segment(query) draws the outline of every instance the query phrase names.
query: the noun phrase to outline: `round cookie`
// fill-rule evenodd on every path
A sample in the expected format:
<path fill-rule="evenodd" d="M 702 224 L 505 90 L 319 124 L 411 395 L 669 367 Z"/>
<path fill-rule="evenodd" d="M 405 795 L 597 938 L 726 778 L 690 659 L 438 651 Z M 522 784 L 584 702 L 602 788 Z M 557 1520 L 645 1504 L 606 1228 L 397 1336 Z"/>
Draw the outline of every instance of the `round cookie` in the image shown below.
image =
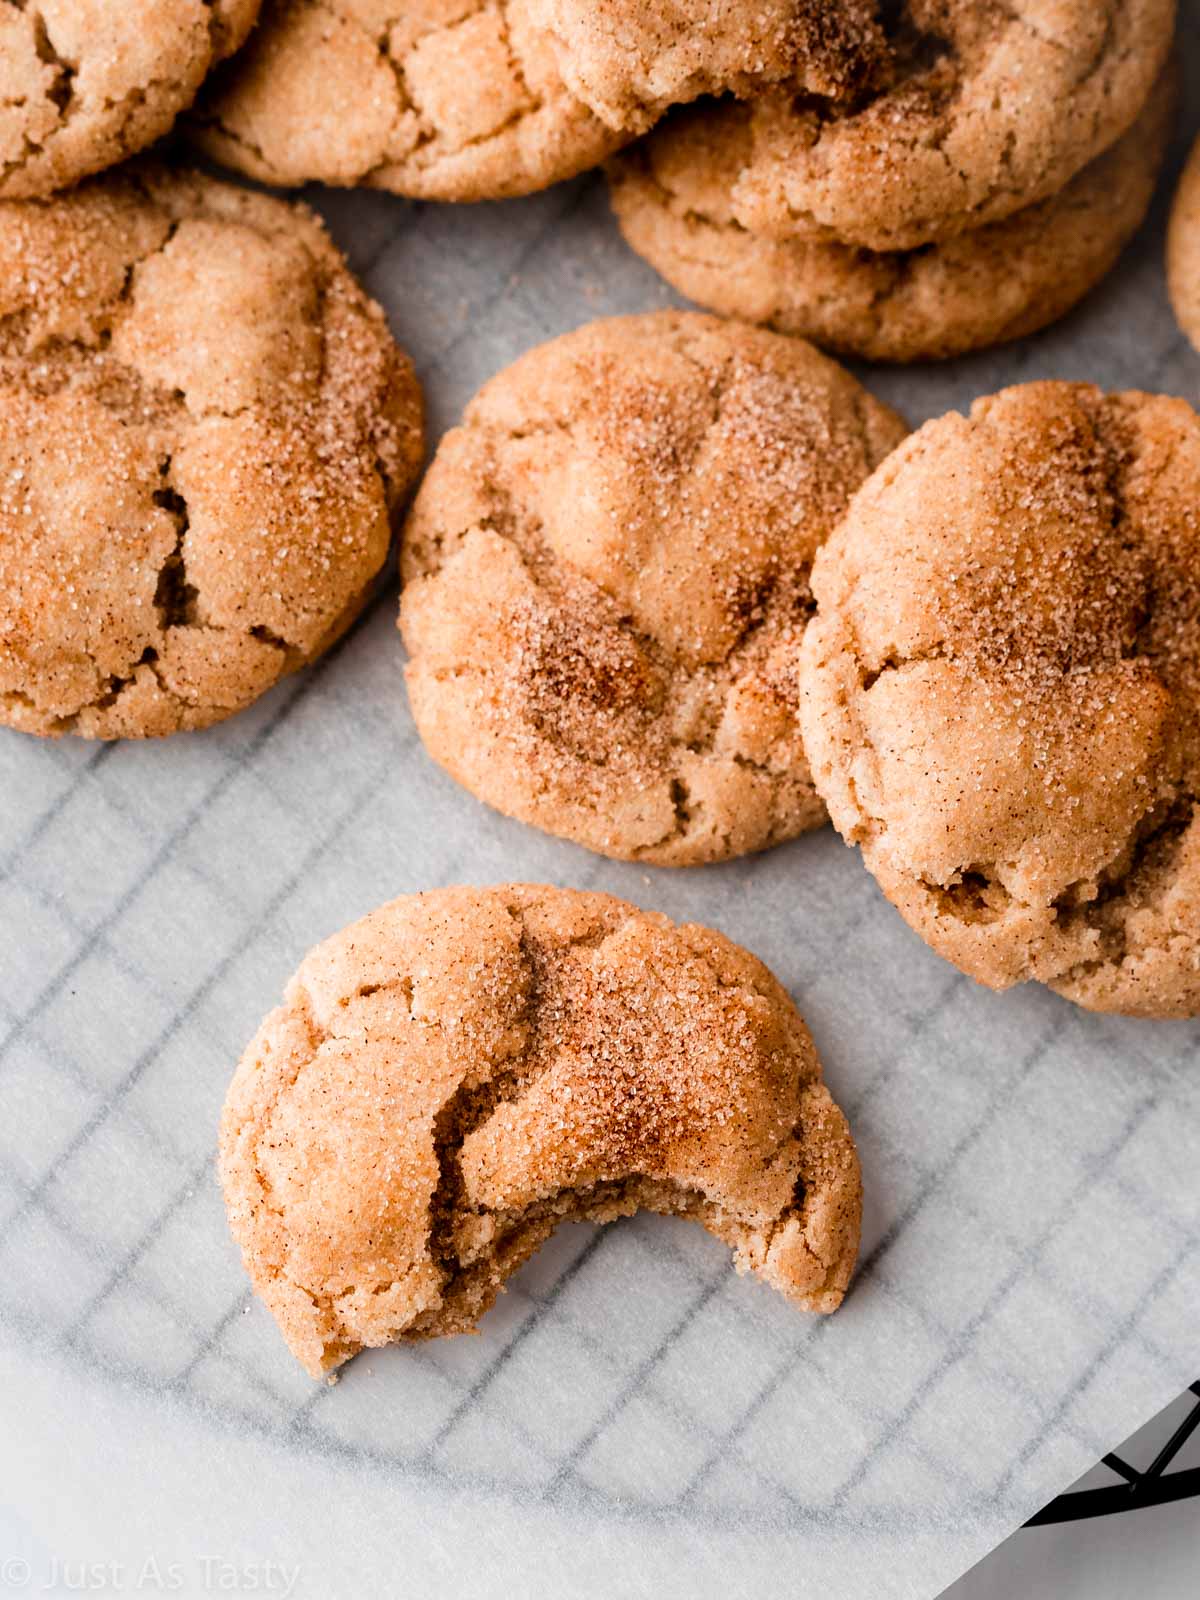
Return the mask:
<path fill-rule="evenodd" d="M 1181 327 L 1200 352 L 1200 139 L 1193 148 L 1182 177 L 1172 211 L 1168 237 L 1167 260 L 1169 286 L 1173 306 Z"/>
<path fill-rule="evenodd" d="M 912 249 L 998 220 L 1054 194 L 1134 123 L 1168 58 L 1176 0 L 1027 0 L 1003 6 L 988 0 L 902 0 L 890 14 L 891 59 L 872 87 L 848 106 L 770 90 L 752 101 L 748 128 L 736 101 L 711 106 L 713 146 L 730 137 L 748 147 L 732 193 L 733 216 L 749 232 L 773 238 L 818 237 L 881 251 Z"/>
<path fill-rule="evenodd" d="M 884 41 L 876 16 L 877 0 L 701 0 L 529 0 L 531 16 L 552 41 L 565 83 L 609 126 L 620 131 L 645 131 L 670 105 L 726 91 L 749 95 L 772 81 L 787 80 L 790 91 L 840 98 L 861 85 L 878 65 Z"/>
<path fill-rule="evenodd" d="M 406 676 L 413 716 L 429 753 L 476 796 L 505 813 L 614 857 L 673 865 L 719 860 L 764 848 L 822 823 L 796 721 L 795 646 L 809 615 L 808 567 L 856 488 L 904 435 L 904 424 L 841 369 L 802 342 L 692 313 L 663 312 L 598 321 L 531 351 L 484 386 L 441 445 L 411 511 L 403 536 L 401 626 L 410 657 Z"/>
<path fill-rule="evenodd" d="M 398 898 L 311 951 L 244 1054 L 227 1096 L 221 1127 L 220 1172 L 231 1227 L 250 1277 L 296 1358 L 317 1378 L 366 1347 L 471 1330 L 516 1268 L 566 1219 L 606 1222 L 642 1209 L 694 1218 L 734 1250 L 736 1260 L 805 1311 L 832 1313 L 843 1299 L 858 1249 L 862 1182 L 850 1129 L 825 1087 L 810 1036 L 786 993 L 760 961 L 719 934 L 695 925 L 681 926 L 606 895 L 527 885 L 453 889 Z"/>
<path fill-rule="evenodd" d="M 713 119 L 692 109 L 676 115 L 608 165 L 612 203 L 626 241 L 681 292 L 711 310 L 814 340 L 832 350 L 878 361 L 907 362 L 951 357 L 1032 334 L 1064 315 L 1106 275 L 1145 217 L 1169 139 L 1175 101 L 1172 93 L 1154 93 L 1132 129 L 1052 197 L 1007 218 L 915 252 L 876 253 L 822 239 L 767 239 L 749 233 L 734 220 L 729 196 L 741 162 L 735 140 L 712 143 Z"/>
<path fill-rule="evenodd" d="M 245 706 L 285 674 L 318 655 L 354 619 L 387 555 L 393 510 L 418 471 L 421 445 L 421 396 L 411 368 L 319 223 L 307 210 L 194 175 L 124 169 L 48 200 L 0 203 L 0 722 L 38 734 L 72 732 L 99 738 L 164 734 L 203 727 Z"/>
<path fill-rule="evenodd" d="M 251 44 L 209 86 L 190 125 L 191 137 L 211 157 L 258 180 L 283 186 L 315 181 L 336 185 L 365 185 L 434 201 L 472 201 L 524 195 L 593 167 L 622 142 L 563 86 L 546 40 L 528 21 L 525 0 L 267 0 Z"/>
<path fill-rule="evenodd" d="M 1013 388 L 928 424 L 907 440 L 861 491 L 814 567 L 813 586 L 819 607 L 802 645 L 803 730 L 818 788 L 846 841 L 858 844 L 885 893 L 934 948 L 979 980 L 998 989 L 1032 977 L 1087 1008 L 1149 1017 L 1192 1016 L 1200 1010 L 1200 417 L 1182 400 L 1132 393 L 1106 396 L 1091 386 L 1046 382 Z"/>
<path fill-rule="evenodd" d="M 141 0 L 137 3 L 94 4 L 86 0 L 39 0 L 35 6 L 20 0 L 0 0 L 0 199 L 42 196 L 112 165 L 147 147 L 170 129 L 179 113 L 189 106 L 213 64 L 235 51 L 250 33 L 260 0 Z"/>

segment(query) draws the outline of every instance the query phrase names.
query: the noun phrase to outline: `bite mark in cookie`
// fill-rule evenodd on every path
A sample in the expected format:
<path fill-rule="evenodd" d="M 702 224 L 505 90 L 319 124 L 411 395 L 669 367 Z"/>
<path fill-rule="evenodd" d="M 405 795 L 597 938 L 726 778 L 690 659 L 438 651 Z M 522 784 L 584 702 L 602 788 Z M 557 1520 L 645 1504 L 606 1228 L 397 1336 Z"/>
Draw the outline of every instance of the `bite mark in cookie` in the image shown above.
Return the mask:
<path fill-rule="evenodd" d="M 230 1223 L 255 1289 L 273 1313 L 291 1350 L 314 1377 L 327 1373 L 364 1347 L 471 1330 L 506 1281 L 564 1219 L 606 1222 L 642 1208 L 694 1218 L 733 1248 L 739 1270 L 751 1270 L 805 1311 L 832 1312 L 842 1300 L 858 1249 L 861 1177 L 850 1131 L 824 1085 L 811 1039 L 789 998 L 763 965 L 716 932 L 649 914 L 608 896 L 524 885 L 451 889 L 394 900 L 311 952 L 242 1057 L 222 1119 L 220 1168 Z"/>

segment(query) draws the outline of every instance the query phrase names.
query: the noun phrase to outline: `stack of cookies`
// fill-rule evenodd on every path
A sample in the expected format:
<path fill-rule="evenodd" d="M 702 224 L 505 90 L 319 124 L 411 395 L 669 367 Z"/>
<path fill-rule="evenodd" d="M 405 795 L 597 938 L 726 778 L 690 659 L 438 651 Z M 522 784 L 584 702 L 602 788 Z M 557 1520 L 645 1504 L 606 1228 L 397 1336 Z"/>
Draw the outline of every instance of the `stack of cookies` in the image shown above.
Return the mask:
<path fill-rule="evenodd" d="M 676 110 L 610 165 L 613 206 L 628 242 L 682 292 L 711 309 L 817 340 L 829 348 L 883 362 L 948 357 L 1029 334 L 1063 315 L 1106 274 L 1146 214 L 1167 144 L 1176 94 L 1167 61 L 1174 21 L 1174 0 L 1070 0 L 1054 5 L 1001 6 L 990 0 L 907 0 L 880 9 L 883 40 L 844 96 L 817 96 L 793 81 Z"/>

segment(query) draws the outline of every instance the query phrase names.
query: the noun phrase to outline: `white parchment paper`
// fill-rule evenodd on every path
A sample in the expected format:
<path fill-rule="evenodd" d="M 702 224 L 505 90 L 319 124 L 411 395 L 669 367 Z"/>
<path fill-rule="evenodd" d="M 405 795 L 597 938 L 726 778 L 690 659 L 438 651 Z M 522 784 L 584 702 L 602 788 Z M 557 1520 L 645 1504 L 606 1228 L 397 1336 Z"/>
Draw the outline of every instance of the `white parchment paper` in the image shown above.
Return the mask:
<path fill-rule="evenodd" d="M 1091 1018 L 1037 988 L 990 995 L 924 949 L 831 831 L 730 866 L 675 872 L 617 866 L 486 811 L 426 760 L 407 713 L 392 590 L 327 660 L 219 730 L 155 744 L 102 747 L 0 734 L 0 1592 L 67 1582 L 56 1561 L 119 1563 L 98 1588 L 149 1593 L 176 1563 L 175 1592 L 215 1592 L 226 1560 L 244 1587 L 285 1591 L 269 1561 L 295 1571 L 289 1593 L 348 1596 L 932 1596 L 1200 1372 L 1200 1026 Z M 853 1294 L 834 1319 L 809 1320 L 730 1268 L 726 1251 L 695 1227 L 645 1216 L 605 1231 L 568 1227 L 519 1276 L 477 1336 L 363 1357 L 335 1388 L 310 1383 L 245 1288 L 212 1174 L 215 1125 L 233 1062 L 303 953 L 321 937 L 400 891 L 512 878 L 607 889 L 676 917 L 712 923 L 765 958 L 801 1004 L 860 1145 L 868 1195 L 862 1262 Z M 622 246 L 596 177 L 518 203 L 456 210 L 337 192 L 313 197 L 422 369 L 436 439 L 481 381 L 528 346 L 598 315 L 671 303 L 669 291 Z M 1038 340 L 948 366 L 864 375 L 915 423 L 1012 381 L 1052 375 L 1200 396 L 1200 362 L 1178 334 L 1164 298 L 1162 205 L 1116 274 L 1077 314 Z M 1200 0 L 1185 0 L 1186 133 L 1200 128 Z"/>

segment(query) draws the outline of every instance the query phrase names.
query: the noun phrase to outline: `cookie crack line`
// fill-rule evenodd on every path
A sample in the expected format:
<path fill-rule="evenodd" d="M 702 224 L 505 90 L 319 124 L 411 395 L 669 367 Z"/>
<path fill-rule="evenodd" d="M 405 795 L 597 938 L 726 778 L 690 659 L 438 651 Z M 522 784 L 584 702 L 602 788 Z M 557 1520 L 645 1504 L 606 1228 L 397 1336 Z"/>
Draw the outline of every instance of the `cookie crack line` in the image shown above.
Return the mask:
<path fill-rule="evenodd" d="M 487 529 L 505 542 L 521 562 L 522 568 L 539 594 L 553 600 L 558 599 L 558 588 L 552 580 L 561 561 L 544 542 L 532 542 L 528 550 L 511 530 L 516 519 L 511 515 L 516 503 L 507 485 L 495 479 L 492 486 L 505 503 L 508 514 L 487 521 Z M 616 626 L 634 640 L 656 669 L 667 675 L 681 665 L 680 658 L 670 652 L 655 635 L 639 627 L 634 616 L 624 609 L 614 620 Z M 769 621 L 766 615 L 744 618 L 741 635 L 723 662 L 704 665 L 728 665 L 740 654 L 745 654 Z M 571 566 L 569 578 L 588 584 L 617 606 L 621 605 L 620 597 Z M 607 765 L 607 757 L 594 757 L 595 764 Z M 692 749 L 685 739 L 674 741 L 682 748 Z M 516 439 L 532 437 L 530 432 L 509 436 Z M 691 676 L 702 676 L 701 666 Z M 772 597 L 782 574 L 772 587 Z M 709 433 L 720 419 L 714 418 Z"/>
<path fill-rule="evenodd" d="M 1096 900 L 1081 899 L 1079 894 L 1121 861 L 1140 838 L 1141 818 L 1133 822 L 1128 836 L 1115 844 L 1109 856 L 1096 870 L 1069 883 L 1049 901 L 1021 897 L 1000 880 L 994 862 L 971 861 L 963 864 L 952 877 L 943 883 L 920 874 L 916 880 L 933 900 L 951 899 L 961 888 L 973 893 L 975 884 L 983 882 L 989 893 L 1000 896 L 1008 910 L 1015 912 L 1051 909 L 1057 916 L 1068 913 L 1090 921 L 1103 904 L 1111 902 L 1121 892 L 1117 886 Z M 883 677 L 938 662 L 961 664 L 963 658 L 948 647 L 932 647 L 905 655 L 903 659 L 887 658 L 868 671 L 859 659 L 859 693 L 868 693 Z M 848 837 L 848 842 L 860 844 L 864 851 L 880 853 L 887 860 L 889 825 L 887 817 L 869 809 L 855 785 L 855 805 L 865 826 Z M 875 750 L 874 740 L 860 718 L 855 721 L 863 742 Z M 1145 659 L 1132 646 L 1117 659 L 1125 661 Z M 1074 670 L 1086 675 L 1094 669 L 1086 665 Z M 1065 968 L 1056 978 L 1067 979 L 1072 973 Z M 1005 669 L 1001 666 L 996 672 L 1003 678 Z M 1079 967 L 1092 965 L 1084 961 Z"/>
<path fill-rule="evenodd" d="M 75 98 L 74 84 L 80 64 L 64 56 L 55 45 L 41 7 L 21 6 L 24 14 L 31 17 L 34 31 L 35 45 L 39 58 L 56 68 L 56 80 L 47 92 L 47 97 L 59 107 L 62 126 L 69 120 L 71 105 Z"/>
<path fill-rule="evenodd" d="M 675 771 L 668 784 L 674 812 L 673 824 L 659 837 L 640 845 L 630 856 L 631 860 L 646 859 L 674 841 L 686 838 L 702 807 L 691 802 L 686 781 L 677 774 L 675 763 L 658 762 L 664 775 Z M 493 515 L 482 524 L 512 549 L 537 596 L 553 604 L 558 597 L 557 586 L 543 575 L 553 564 L 543 551 L 529 551 L 505 526 L 506 518 Z M 582 748 L 558 734 L 552 723 L 539 722 L 539 734 L 557 748 L 568 750 L 572 760 L 602 773 L 624 773 L 628 766 L 627 752 Z M 631 614 L 623 613 L 612 622 L 624 637 L 631 638 L 661 676 L 667 679 L 680 665 L 655 636 L 639 628 Z M 498 667 L 461 665 L 437 668 L 432 677 L 439 685 L 469 679 L 492 685 L 507 676 L 508 666 L 502 662 Z M 739 641 L 720 665 L 735 671 L 740 659 L 751 654 L 760 633 L 767 628 L 771 618 L 764 614 L 759 620 L 746 622 Z M 705 745 L 671 729 L 666 740 L 666 751 L 678 756 L 712 754 L 712 736 Z M 724 758 L 763 775 L 779 776 L 769 765 L 730 751 Z M 705 668 L 689 674 L 690 680 L 704 680 Z M 591 585 L 609 600 L 615 598 L 599 584 Z M 576 572 L 574 580 L 591 584 L 591 580 Z"/>
<path fill-rule="evenodd" d="M 74 86 L 79 64 L 62 56 L 54 44 L 41 7 L 22 4 L 17 8 L 31 19 L 35 48 L 39 59 L 56 70 L 55 80 L 45 91 L 45 98 L 58 109 L 56 124 L 41 139 L 35 139 L 26 132 L 21 132 L 25 147 L 21 156 L 0 165 L 0 183 L 44 152 L 47 142 L 55 137 L 68 125 L 77 99 Z M 29 105 L 26 95 L 14 104 Z"/>
<path fill-rule="evenodd" d="M 261 623 L 249 622 L 239 627 L 213 621 L 206 613 L 204 596 L 189 580 L 186 551 L 190 520 L 187 502 L 172 482 L 172 457 L 168 456 L 159 469 L 164 486 L 153 493 L 154 503 L 174 517 L 176 527 L 176 544 L 165 558 L 159 570 L 154 599 L 164 637 L 175 630 L 200 627 L 205 630 L 245 635 L 280 652 L 290 667 L 302 665 L 305 655 L 299 647 Z M 220 416 L 224 421 L 250 410 L 246 407 L 233 411 L 208 411 L 203 415 Z M 156 652 L 149 650 L 139 660 L 139 664 L 150 664 L 157 660 Z M 166 689 L 159 672 L 160 685 Z"/>
<path fill-rule="evenodd" d="M 521 101 L 507 117 L 484 132 L 457 141 L 451 153 L 456 156 L 467 150 L 478 149 L 501 137 L 527 118 L 535 116 L 545 110 L 547 101 L 530 87 L 522 65 L 513 46 L 507 4 L 502 0 L 497 12 L 508 68 L 520 86 Z M 403 61 L 392 55 L 386 33 L 378 47 L 386 63 L 394 73 L 404 101 L 419 117 L 420 137 L 417 145 L 407 153 L 405 160 L 412 160 L 440 138 L 439 130 L 424 111 L 409 85 Z M 485 0 L 476 0 L 471 9 L 446 27 L 445 32 L 452 32 L 483 11 L 491 9 Z M 386 157 L 363 174 L 363 181 L 369 181 L 378 173 L 395 164 Z"/>
<path fill-rule="evenodd" d="M 185 626 L 194 619 L 198 592 L 188 581 L 185 546 L 190 520 L 186 501 L 171 483 L 172 459 L 169 455 L 159 468 L 164 487 L 153 493 L 154 502 L 173 517 L 176 527 L 175 545 L 160 567 L 154 595 L 154 602 L 164 634 L 172 627 Z"/>
<path fill-rule="evenodd" d="M 434 546 L 443 559 L 440 566 L 421 570 L 420 577 L 435 575 L 445 564 L 445 543 L 449 537 L 457 548 L 474 527 L 485 527 L 512 548 L 535 589 L 551 598 L 556 598 L 555 586 L 542 575 L 554 572 L 562 560 L 533 531 L 534 539 L 528 551 L 513 530 L 519 525 L 518 502 L 502 473 L 492 472 L 486 486 L 490 500 L 500 501 L 500 509 L 469 527 L 447 533 L 439 529 Z M 690 344 L 682 342 L 675 347 L 703 378 L 709 387 L 712 413 L 703 436 L 694 443 L 692 459 L 701 458 L 712 434 L 722 421 L 722 409 L 738 371 L 735 356 L 724 357 L 716 368 L 701 361 Z M 770 564 L 768 591 L 754 611 L 743 617 L 741 632 L 721 666 L 746 653 L 772 619 L 766 610 L 787 577 L 783 561 Z M 497 438 L 504 444 L 564 433 L 574 445 L 580 421 L 569 417 L 544 425 L 498 429 L 487 425 L 475 424 L 468 418 L 462 426 L 486 436 L 495 460 Z M 658 670 L 667 673 L 681 663 L 653 634 L 639 628 L 633 615 L 624 611 L 615 622 L 632 637 Z M 869 458 L 870 446 L 862 396 L 853 395 L 858 441 Z M 572 574 L 590 584 L 619 606 L 620 597 L 572 567 Z M 695 750 L 686 740 L 679 740 L 680 747 Z"/>
<path fill-rule="evenodd" d="M 433 1117 L 433 1141 L 438 1167 L 438 1181 L 428 1206 L 427 1250 L 442 1273 L 442 1300 L 452 1300 L 457 1275 L 470 1271 L 455 1249 L 454 1229 L 464 1209 L 482 1218 L 504 1215 L 486 1208 L 470 1208 L 464 1200 L 460 1160 L 464 1139 L 505 1105 L 515 1104 L 521 1096 L 513 1090 L 524 1091 L 550 1070 L 550 1062 L 542 1062 L 540 1070 L 529 1070 L 529 1050 L 497 1058 L 482 1081 L 467 1073 Z M 445 1035 L 440 1019 L 416 1015 L 414 1008 L 415 975 L 408 971 L 379 982 L 361 983 L 339 1001 L 340 1006 L 381 994 L 400 994 L 410 1018 L 424 1028 Z M 293 1087 L 330 1041 L 352 1037 L 317 1022 L 310 992 L 297 982 L 293 994 L 308 1031 L 310 1053 L 296 1068 L 284 1088 Z M 503 909 L 517 926 L 527 980 L 524 1027 L 534 1029 L 538 1001 L 535 966 L 523 906 L 508 902 Z M 354 1284 L 334 1294 L 323 1294 L 281 1267 L 278 1272 L 306 1295 L 317 1309 L 328 1309 L 362 1291 Z M 567 950 L 598 949 L 622 929 L 570 938 Z M 254 1168 L 265 1204 L 269 1203 L 270 1185 L 258 1164 Z M 377 1297 L 394 1289 L 399 1279 L 375 1283 L 368 1292 Z M 524 1220 L 518 1212 L 513 1219 L 514 1231 Z"/>

